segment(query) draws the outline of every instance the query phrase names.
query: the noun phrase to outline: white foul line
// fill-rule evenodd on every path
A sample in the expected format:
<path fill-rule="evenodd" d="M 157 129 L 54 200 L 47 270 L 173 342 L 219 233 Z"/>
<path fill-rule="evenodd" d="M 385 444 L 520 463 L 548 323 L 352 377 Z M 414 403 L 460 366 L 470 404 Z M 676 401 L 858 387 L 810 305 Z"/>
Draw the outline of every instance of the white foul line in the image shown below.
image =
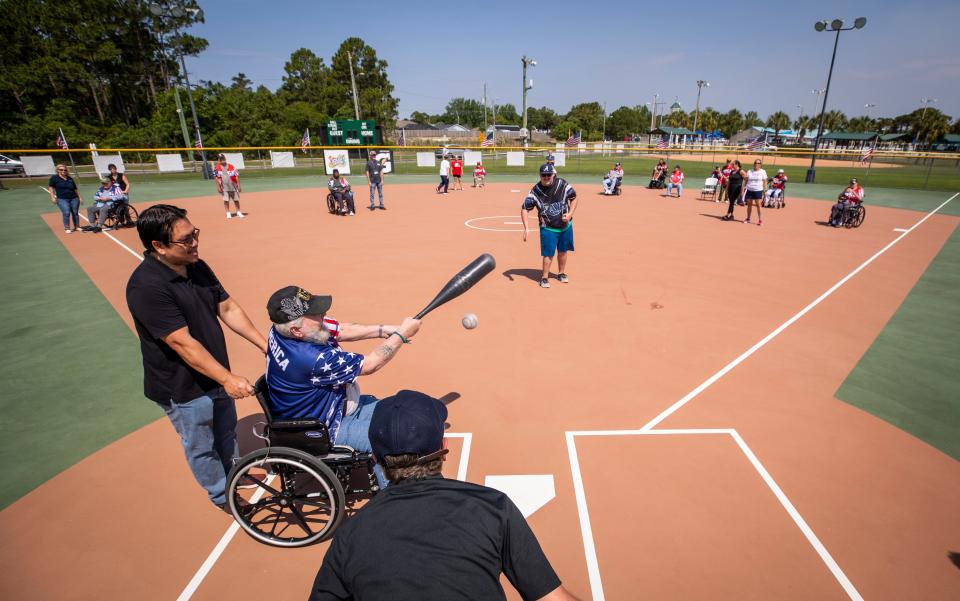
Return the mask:
<path fill-rule="evenodd" d="M 580 467 L 575 444 L 575 436 L 605 436 L 639 434 L 678 433 L 683 431 L 656 431 L 652 429 L 761 348 L 825 299 L 890 248 L 958 196 L 958 192 L 929 212 L 912 226 L 848 274 L 820 296 L 761 340 L 638 430 L 574 431 L 565 432 L 566 437 L 586 561 L 593 601 L 604 601 L 604 596 Z M 862 598 L 796 510 L 770 476 L 755 457 L 737 434 L 735 440 L 787 510 L 804 533 L 851 598 L 857 600 Z M 712 433 L 716 431 L 690 430 L 685 433 Z"/>
<path fill-rule="evenodd" d="M 176 601 L 188 601 L 192 596 L 221 556 L 239 529 L 239 524 L 234 520 L 219 541 L 178 597 Z M 465 482 L 472 440 L 472 433 L 446 433 L 444 438 L 462 438 L 463 442 L 460 457 L 457 479 Z M 261 487 L 251 499 L 252 504 L 256 502 L 266 490 Z M 271 475 L 265 484 L 269 485 L 274 476 Z"/>
<path fill-rule="evenodd" d="M 124 249 L 135 257 L 140 261 L 143 261 L 143 256 L 135 251 L 115 237 L 107 232 L 101 232 L 106 236 L 122 247 Z M 90 223 L 89 219 L 84 215 L 78 213 L 81 218 Z M 46 188 L 38 187 L 45 192 L 47 192 Z"/>
<path fill-rule="evenodd" d="M 957 197 L 959 192 L 928 213 L 916 223 L 849 273 L 809 304 L 739 356 L 733 360 L 641 428 L 643 430 L 650 430 L 679 409 L 756 352 L 809 312 L 843 285 L 943 207 Z"/>
<path fill-rule="evenodd" d="M 893 231 L 898 232 L 906 232 L 909 230 L 902 228 L 893 228 Z"/>

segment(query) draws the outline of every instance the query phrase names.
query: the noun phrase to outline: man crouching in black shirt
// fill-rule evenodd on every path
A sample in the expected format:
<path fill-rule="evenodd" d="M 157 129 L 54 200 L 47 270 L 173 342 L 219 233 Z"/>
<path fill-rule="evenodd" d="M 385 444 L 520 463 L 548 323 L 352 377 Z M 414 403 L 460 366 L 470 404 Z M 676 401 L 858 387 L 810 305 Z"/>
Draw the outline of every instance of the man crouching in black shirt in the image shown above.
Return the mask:
<path fill-rule="evenodd" d="M 501 570 L 525 600 L 577 601 L 564 589 L 519 509 L 504 493 L 483 486 L 444 478 L 440 471 L 446 452 L 443 435 L 447 409 L 440 401 L 418 392 L 405 390 L 378 402 L 371 419 L 369 434 L 373 452 L 391 483 L 336 532 L 311 591 L 310 601 L 345 600 L 439 601 L 507 599 L 499 582 Z"/>

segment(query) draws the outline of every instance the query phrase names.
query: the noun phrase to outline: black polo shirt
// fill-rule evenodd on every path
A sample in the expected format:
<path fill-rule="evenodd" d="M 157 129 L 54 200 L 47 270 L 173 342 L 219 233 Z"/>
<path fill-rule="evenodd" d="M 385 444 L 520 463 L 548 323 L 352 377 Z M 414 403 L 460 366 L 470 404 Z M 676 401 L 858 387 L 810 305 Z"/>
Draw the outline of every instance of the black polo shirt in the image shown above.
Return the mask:
<path fill-rule="evenodd" d="M 506 600 L 499 578 L 502 571 L 525 600 L 541 598 L 558 587 L 561 583 L 520 511 L 506 495 L 491 488 L 435 476 L 424 480 L 404 481 L 388 486 L 338 529 L 316 578 L 310 597 L 311 601 L 346 600 L 373 600 L 408 601 Z"/>
<path fill-rule="evenodd" d="M 152 252 L 147 251 L 143 261 L 134 271 L 128 282 L 126 290 L 127 303 L 140 339 L 144 370 L 144 395 L 159 404 L 189 401 L 221 386 L 217 382 L 191 368 L 162 338 L 186 325 L 189 332 L 221 365 L 230 370 L 223 330 L 218 319 L 218 305 L 229 297 L 210 267 L 202 260 L 187 266 L 187 277 L 182 276 L 156 259 Z"/>
<path fill-rule="evenodd" d="M 56 198 L 69 199 L 78 198 L 77 185 L 71 176 L 63 178 L 58 175 L 54 175 L 49 178 L 48 186 L 55 189 Z"/>

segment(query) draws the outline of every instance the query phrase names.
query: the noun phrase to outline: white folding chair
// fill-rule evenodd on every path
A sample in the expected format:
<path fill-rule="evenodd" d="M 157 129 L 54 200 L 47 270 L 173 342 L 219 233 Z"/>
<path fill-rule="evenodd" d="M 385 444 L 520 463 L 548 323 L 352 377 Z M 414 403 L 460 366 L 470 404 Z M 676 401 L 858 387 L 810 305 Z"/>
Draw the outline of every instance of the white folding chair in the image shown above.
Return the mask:
<path fill-rule="evenodd" d="M 716 177 L 710 177 L 705 180 L 702 190 L 701 190 L 700 200 L 706 199 L 708 195 L 712 198 L 714 198 L 717 192 L 719 181 Z"/>

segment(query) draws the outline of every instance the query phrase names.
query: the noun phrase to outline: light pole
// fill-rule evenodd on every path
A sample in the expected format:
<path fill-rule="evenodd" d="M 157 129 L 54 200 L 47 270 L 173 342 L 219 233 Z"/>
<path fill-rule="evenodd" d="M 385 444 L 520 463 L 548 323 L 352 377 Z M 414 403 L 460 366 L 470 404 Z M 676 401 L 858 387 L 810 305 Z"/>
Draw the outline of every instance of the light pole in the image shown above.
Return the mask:
<path fill-rule="evenodd" d="M 867 21 L 865 17 L 860 17 L 855 20 L 853 27 L 844 28 L 842 19 L 834 19 L 829 25 L 831 31 L 836 31 L 835 42 L 829 70 L 827 83 L 824 92 L 824 97 L 821 109 L 819 122 L 810 167 L 807 172 L 805 181 L 812 184 L 815 180 L 815 168 L 816 156 L 822 136 L 822 131 L 826 105 L 828 97 L 839 39 L 840 32 L 863 28 Z M 815 24 L 816 31 L 821 32 L 825 30 L 828 26 L 827 21 L 820 21 Z"/>
<path fill-rule="evenodd" d="M 522 59 L 522 124 L 521 133 L 523 145 L 526 149 L 529 135 L 527 128 L 527 91 L 533 88 L 533 83 L 531 79 L 528 83 L 527 76 L 527 66 L 537 66 L 536 61 L 524 55 Z"/>
<path fill-rule="evenodd" d="M 710 87 L 710 82 L 703 80 L 697 80 L 698 92 L 696 104 L 694 126 L 693 128 L 695 135 L 697 130 L 699 115 L 699 106 L 701 93 L 703 87 Z"/>
<path fill-rule="evenodd" d="M 352 90 L 353 101 L 355 112 L 355 119 L 359 121 L 360 119 L 358 100 L 357 89 L 353 65 L 352 56 L 351 52 L 347 51 Z"/>
<path fill-rule="evenodd" d="M 205 152 L 203 145 L 191 87 L 183 53 L 178 52 L 182 69 L 195 128 L 195 145 L 200 149 L 202 164 L 202 175 L 204 179 L 210 179 L 210 175 Z M 156 17 L 183 18 L 188 12 L 201 19 L 203 18 L 203 9 L 184 9 L 178 6 L 168 7 L 154 2 L 149 5 L 150 12 Z M 175 31 L 179 37 L 179 27 L 175 25 Z"/>

